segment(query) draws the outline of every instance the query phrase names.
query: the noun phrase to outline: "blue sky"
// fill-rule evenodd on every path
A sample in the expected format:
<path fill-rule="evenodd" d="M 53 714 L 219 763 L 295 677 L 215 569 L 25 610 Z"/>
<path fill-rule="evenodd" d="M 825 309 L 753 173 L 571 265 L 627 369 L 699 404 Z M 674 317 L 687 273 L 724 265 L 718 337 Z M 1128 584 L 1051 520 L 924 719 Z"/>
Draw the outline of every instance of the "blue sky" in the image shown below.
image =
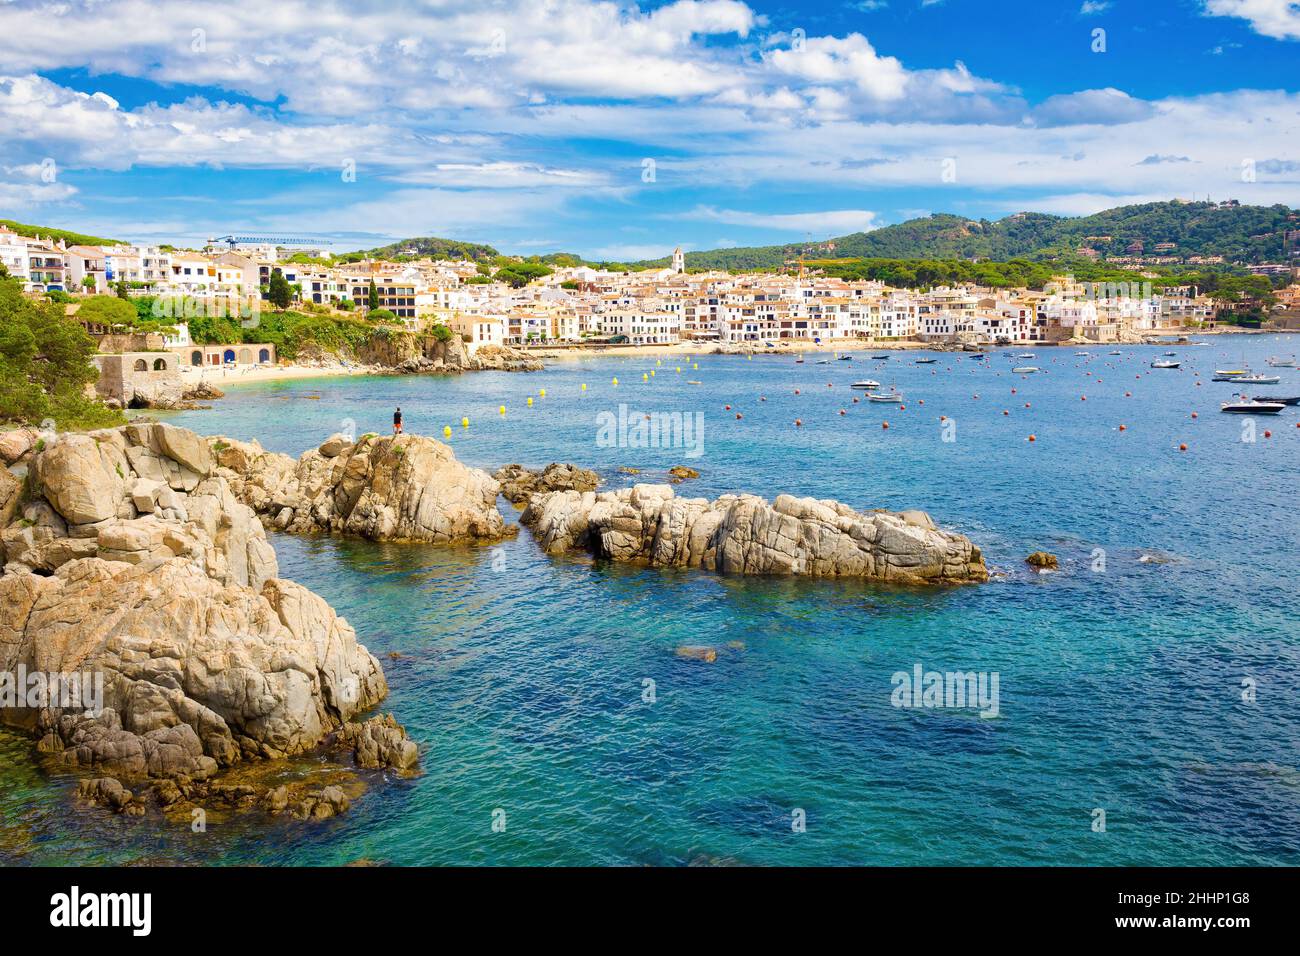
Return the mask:
<path fill-rule="evenodd" d="M 512 0 L 395 2 L 63 0 L 57 3 L 0 0 L 0 216 L 142 241 L 193 243 L 225 233 L 319 237 L 342 251 L 418 234 L 487 242 L 521 255 L 568 249 L 594 258 L 637 259 L 670 251 L 821 239 L 939 211 L 993 218 L 1024 209 L 1075 215 L 1134 201 L 1197 196 L 1300 206 L 1300 6 L 1290 0 L 1011 0 L 850 0 L 846 2 Z"/>

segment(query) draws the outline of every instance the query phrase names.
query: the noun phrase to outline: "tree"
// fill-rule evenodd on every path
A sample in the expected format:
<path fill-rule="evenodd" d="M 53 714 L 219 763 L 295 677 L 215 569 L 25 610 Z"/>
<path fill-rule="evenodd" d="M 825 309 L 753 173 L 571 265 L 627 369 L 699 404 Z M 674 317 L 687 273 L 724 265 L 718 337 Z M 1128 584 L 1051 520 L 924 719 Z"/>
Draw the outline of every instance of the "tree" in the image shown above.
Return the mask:
<path fill-rule="evenodd" d="M 379 300 L 377 287 L 374 279 L 372 276 L 369 283 L 367 308 L 372 311 L 378 309 L 379 305 Z"/>
<path fill-rule="evenodd" d="M 77 310 L 76 317 L 79 322 L 110 327 L 131 327 L 135 325 L 138 315 L 136 307 L 131 303 L 115 296 L 93 295 L 81 301 Z"/>
<path fill-rule="evenodd" d="M 98 374 L 90 359 L 97 351 L 97 345 L 74 317 L 67 316 L 61 303 L 34 301 L 24 296 L 17 280 L 0 280 L 0 420 L 37 424 L 50 417 L 62 428 L 92 428 L 120 424 L 122 415 L 85 395 L 85 390 Z"/>
<path fill-rule="evenodd" d="M 115 287 L 117 296 L 122 299 L 129 299 L 129 286 L 125 280 L 119 280 Z"/>
<path fill-rule="evenodd" d="M 269 278 L 267 289 L 267 298 L 278 310 L 282 311 L 286 309 L 292 301 L 293 291 L 289 284 L 282 274 L 280 269 L 276 268 L 272 272 Z"/>
<path fill-rule="evenodd" d="M 94 276 L 88 275 L 83 277 L 80 284 L 81 284 L 82 288 L 92 291 L 96 289 L 97 285 L 97 281 Z"/>

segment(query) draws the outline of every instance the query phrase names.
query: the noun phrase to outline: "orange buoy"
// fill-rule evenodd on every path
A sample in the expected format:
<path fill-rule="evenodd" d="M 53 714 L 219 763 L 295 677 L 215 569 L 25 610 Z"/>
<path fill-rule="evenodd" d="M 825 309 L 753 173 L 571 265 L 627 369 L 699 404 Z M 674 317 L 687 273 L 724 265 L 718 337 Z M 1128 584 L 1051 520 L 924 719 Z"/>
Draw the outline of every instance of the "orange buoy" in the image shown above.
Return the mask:
<path fill-rule="evenodd" d="M 1180 447 L 1179 448 L 1180 452 L 1186 452 L 1187 450 L 1187 446 L 1184 442 L 1178 446 Z"/>
<path fill-rule="evenodd" d="M 1081 401 L 1087 401 L 1086 396 L 1081 396 Z"/>
<path fill-rule="evenodd" d="M 1119 431 L 1123 432 L 1124 431 L 1125 431 L 1127 427 L 1124 423 L 1119 426 Z"/>
<path fill-rule="evenodd" d="M 1016 388 L 1012 388 L 1011 390 L 1011 394 L 1016 394 L 1017 392 Z"/>
<path fill-rule="evenodd" d="M 1009 410 L 1005 410 L 1004 408 L 1003 414 L 1004 416 L 1008 416 L 1009 414 Z"/>
<path fill-rule="evenodd" d="M 1030 403 L 1025 403 L 1024 407 L 1026 408 L 1030 408 L 1031 407 Z"/>
<path fill-rule="evenodd" d="M 938 417 L 941 422 L 943 422 L 947 420 L 947 419 L 946 415 L 942 415 Z"/>
<path fill-rule="evenodd" d="M 886 431 L 889 427 L 889 423 L 886 421 L 887 422 L 882 422 L 882 429 L 886 429 Z"/>
<path fill-rule="evenodd" d="M 1198 417 L 1198 413 L 1196 412 L 1192 412 L 1191 414 L 1191 418 L 1193 419 L 1197 419 Z"/>
<path fill-rule="evenodd" d="M 1131 397 L 1131 392 L 1127 392 L 1126 390 L 1125 395 L 1125 397 Z"/>
<path fill-rule="evenodd" d="M 847 414 L 845 409 L 840 409 L 839 411 L 839 415 L 843 416 Z"/>
<path fill-rule="evenodd" d="M 731 406 L 732 405 L 728 404 L 724 406 L 724 410 L 731 411 Z"/>
<path fill-rule="evenodd" d="M 800 419 L 796 419 L 794 423 L 796 427 L 800 427 L 802 426 L 802 422 Z"/>
<path fill-rule="evenodd" d="M 795 389 L 794 392 L 795 395 L 799 395 L 800 394 L 800 390 L 799 389 Z"/>
<path fill-rule="evenodd" d="M 924 405 L 924 400 L 918 400 L 918 404 L 923 405 Z"/>
<path fill-rule="evenodd" d="M 833 383 L 827 383 L 827 386 L 828 388 L 833 387 Z"/>
<path fill-rule="evenodd" d="M 1266 439 L 1271 438 L 1271 431 L 1269 430 L 1265 430 L 1264 432 L 1264 436 Z"/>
<path fill-rule="evenodd" d="M 737 412 L 734 417 L 738 420 L 742 419 L 742 414 Z"/>
<path fill-rule="evenodd" d="M 1030 434 L 1028 438 L 1029 443 L 1030 442 L 1036 442 L 1036 437 L 1034 434 Z"/>

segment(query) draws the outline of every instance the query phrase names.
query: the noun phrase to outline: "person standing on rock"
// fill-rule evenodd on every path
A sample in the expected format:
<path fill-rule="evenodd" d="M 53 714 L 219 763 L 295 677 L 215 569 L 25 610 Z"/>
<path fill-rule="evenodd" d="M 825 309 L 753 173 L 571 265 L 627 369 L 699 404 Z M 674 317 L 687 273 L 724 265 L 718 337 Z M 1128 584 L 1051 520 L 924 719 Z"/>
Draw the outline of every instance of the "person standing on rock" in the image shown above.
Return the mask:
<path fill-rule="evenodd" d="M 398 435 L 402 433 L 402 426 L 403 422 L 402 413 L 400 407 L 397 407 L 393 416 L 393 424 L 394 434 Z"/>

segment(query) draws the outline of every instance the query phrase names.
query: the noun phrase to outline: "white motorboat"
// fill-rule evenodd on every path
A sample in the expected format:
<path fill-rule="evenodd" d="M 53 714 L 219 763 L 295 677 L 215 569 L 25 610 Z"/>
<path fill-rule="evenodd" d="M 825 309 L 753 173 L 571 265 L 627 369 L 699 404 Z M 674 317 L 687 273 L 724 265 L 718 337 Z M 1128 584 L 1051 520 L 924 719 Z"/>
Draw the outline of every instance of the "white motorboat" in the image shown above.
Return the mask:
<path fill-rule="evenodd" d="M 1113 356 L 1123 355 L 1122 351 L 1118 350 L 1114 350 L 1107 353 Z"/>
<path fill-rule="evenodd" d="M 1077 356 L 1088 357 L 1091 353 L 1084 351 L 1076 351 L 1074 354 Z"/>
<path fill-rule="evenodd" d="M 1024 352 L 1026 353 L 1021 353 L 1014 357 L 1020 359 L 1032 359 L 1036 357 L 1034 353 Z"/>
<path fill-rule="evenodd" d="M 1161 360 L 1157 360 L 1150 363 L 1150 367 L 1153 369 L 1178 369 L 1181 363 L 1179 361 Z"/>
<path fill-rule="evenodd" d="M 861 390 L 868 390 L 875 389 L 880 387 L 880 383 L 869 379 L 852 383 L 851 388 Z"/>
<path fill-rule="evenodd" d="M 1266 360 L 1269 367 L 1282 368 L 1292 368 L 1296 367 L 1296 358 L 1293 356 L 1289 357 L 1270 357 Z"/>
<path fill-rule="evenodd" d="M 1281 381 L 1279 376 L 1262 374 L 1249 374 L 1235 377 L 1231 380 L 1239 384 L 1264 385 L 1270 385 L 1277 384 Z"/>
<path fill-rule="evenodd" d="M 1035 373 L 1041 370 L 1038 367 L 1032 366 L 1018 366 L 1012 368 L 1012 373 L 1025 374 Z"/>
<path fill-rule="evenodd" d="M 1257 401 L 1246 398 L 1242 398 L 1239 402 L 1222 403 L 1221 410 L 1226 413 L 1239 414 L 1261 414 L 1276 415 L 1285 407 L 1282 403 Z"/>
<path fill-rule="evenodd" d="M 872 402 L 885 403 L 901 403 L 903 399 L 902 395 L 896 391 L 892 391 L 887 393 L 878 393 L 869 395 L 868 400 Z"/>
<path fill-rule="evenodd" d="M 879 354 L 870 356 L 872 360 L 883 361 L 889 360 L 890 356 L 887 354 Z"/>
<path fill-rule="evenodd" d="M 915 364 L 935 364 L 937 361 L 937 359 L 930 357 L 926 358 L 919 358 L 915 360 Z"/>

